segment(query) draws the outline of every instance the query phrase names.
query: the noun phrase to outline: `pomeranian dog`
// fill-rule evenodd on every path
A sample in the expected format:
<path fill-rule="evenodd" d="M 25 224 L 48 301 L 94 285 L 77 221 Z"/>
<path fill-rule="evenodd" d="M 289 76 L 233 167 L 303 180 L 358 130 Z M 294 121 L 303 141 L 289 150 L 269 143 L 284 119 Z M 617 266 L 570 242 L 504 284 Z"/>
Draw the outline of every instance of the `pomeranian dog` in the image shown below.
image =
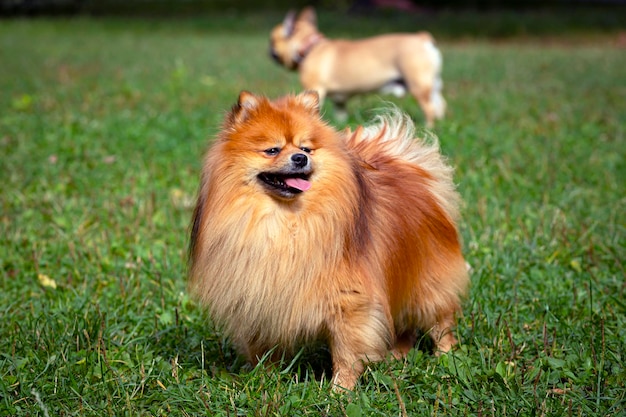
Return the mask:
<path fill-rule="evenodd" d="M 414 138 L 414 127 L 409 118 L 394 110 L 370 126 L 340 133 L 320 119 L 318 94 L 312 91 L 272 100 L 243 91 L 223 123 L 223 127 L 205 157 L 198 200 L 193 216 L 190 244 L 189 289 L 230 338 L 236 349 L 255 365 L 266 353 L 273 362 L 308 342 L 321 340 L 328 344 L 332 358 L 334 390 L 352 389 L 368 363 L 382 360 L 390 353 L 396 357 L 403 357 L 415 344 L 418 329 L 429 333 L 438 352 L 446 352 L 457 342 L 451 330 L 469 281 L 457 228 L 460 199 L 452 180 L 452 168 L 446 164 L 434 139 L 427 141 Z"/>

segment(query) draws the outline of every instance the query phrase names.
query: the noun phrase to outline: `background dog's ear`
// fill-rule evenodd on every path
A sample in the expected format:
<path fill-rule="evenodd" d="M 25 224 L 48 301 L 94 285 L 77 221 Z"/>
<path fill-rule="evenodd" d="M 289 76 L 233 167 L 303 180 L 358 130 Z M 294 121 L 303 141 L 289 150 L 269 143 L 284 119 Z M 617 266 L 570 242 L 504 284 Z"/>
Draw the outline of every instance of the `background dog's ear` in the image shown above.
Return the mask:
<path fill-rule="evenodd" d="M 317 19 L 315 9 L 311 6 L 306 6 L 300 13 L 298 17 L 298 20 L 306 21 L 310 23 L 315 26 L 317 26 Z"/>
<path fill-rule="evenodd" d="M 296 96 L 297 102 L 302 105 L 307 109 L 317 114 L 319 113 L 319 95 L 316 91 L 308 90 Z"/>
<path fill-rule="evenodd" d="M 293 32 L 295 24 L 296 14 L 295 10 L 290 10 L 285 17 L 282 24 L 283 26 L 284 36 L 286 37 L 290 37 Z"/>

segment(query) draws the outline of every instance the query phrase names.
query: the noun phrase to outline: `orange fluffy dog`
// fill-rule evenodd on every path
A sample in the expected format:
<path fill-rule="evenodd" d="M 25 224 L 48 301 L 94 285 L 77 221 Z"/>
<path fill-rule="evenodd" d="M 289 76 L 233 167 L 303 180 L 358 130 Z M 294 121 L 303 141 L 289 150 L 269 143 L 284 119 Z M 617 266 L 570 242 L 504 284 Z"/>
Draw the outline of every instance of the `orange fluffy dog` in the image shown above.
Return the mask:
<path fill-rule="evenodd" d="M 413 122 L 397 112 L 379 119 L 378 124 L 340 134 L 320 119 L 318 94 L 309 92 L 272 101 L 244 91 L 225 120 L 222 131 L 206 155 L 197 206 L 194 213 L 190 250 L 190 290 L 208 309 L 212 318 L 225 329 L 237 349 L 254 364 L 273 348 L 272 360 L 304 343 L 320 339 L 329 343 L 333 364 L 334 386 L 352 390 L 367 362 L 382 360 L 389 352 L 399 358 L 415 344 L 417 328 L 430 333 L 438 351 L 447 352 L 456 342 L 451 329 L 469 280 L 457 230 L 459 197 L 452 182 L 452 170 L 443 160 L 437 143 L 414 139 Z"/>

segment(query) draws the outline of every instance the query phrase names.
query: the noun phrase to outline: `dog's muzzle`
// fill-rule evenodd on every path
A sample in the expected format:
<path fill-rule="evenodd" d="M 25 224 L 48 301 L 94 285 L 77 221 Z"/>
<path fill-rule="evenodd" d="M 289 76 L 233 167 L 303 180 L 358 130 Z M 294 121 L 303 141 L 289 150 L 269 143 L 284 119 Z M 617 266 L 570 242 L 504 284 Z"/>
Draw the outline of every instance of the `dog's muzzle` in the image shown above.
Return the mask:
<path fill-rule="evenodd" d="M 269 52 L 270 55 L 273 60 L 279 64 L 283 65 L 277 53 L 270 47 Z"/>
<path fill-rule="evenodd" d="M 294 153 L 290 158 L 289 166 L 282 170 L 270 172 L 263 172 L 258 174 L 257 178 L 267 191 L 273 195 L 282 199 L 290 200 L 311 188 L 310 176 L 312 172 L 312 166 L 310 158 L 306 154 L 300 153 Z"/>

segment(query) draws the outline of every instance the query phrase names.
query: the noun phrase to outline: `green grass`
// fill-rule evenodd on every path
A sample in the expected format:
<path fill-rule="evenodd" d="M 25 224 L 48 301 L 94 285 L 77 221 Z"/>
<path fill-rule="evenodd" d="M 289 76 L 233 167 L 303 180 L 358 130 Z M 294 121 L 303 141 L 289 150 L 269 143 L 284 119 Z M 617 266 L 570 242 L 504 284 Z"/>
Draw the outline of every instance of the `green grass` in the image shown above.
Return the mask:
<path fill-rule="evenodd" d="M 274 17 L 243 16 L 240 26 L 227 28 L 221 16 L 192 20 L 7 20 L 0 25 L 0 415 L 20 416 L 225 415 L 349 415 L 402 415 L 402 406 L 410 416 L 618 416 L 626 409 L 626 305 L 625 298 L 626 220 L 626 53 L 617 47 L 617 33 L 610 28 L 579 32 L 539 32 L 549 37 L 521 35 L 493 41 L 488 37 L 454 36 L 464 19 L 440 19 L 448 116 L 436 129 L 444 151 L 457 169 L 456 181 L 466 202 L 462 230 L 467 258 L 473 267 L 471 291 L 458 324 L 459 350 L 437 359 L 426 350 L 415 350 L 406 361 L 391 361 L 370 366 L 353 394 L 331 395 L 324 352 L 314 351 L 273 371 L 248 368 L 185 292 L 185 264 L 188 227 L 204 149 L 241 88 L 274 96 L 299 90 L 297 78 L 268 60 L 266 37 Z M 371 95 L 350 102 L 351 125 L 367 121 L 383 101 Z M 411 98 L 393 100 L 421 123 L 422 115 Z M 328 34 L 346 33 L 338 22 L 325 26 Z M 394 20 L 381 20 L 376 27 L 391 30 Z"/>

